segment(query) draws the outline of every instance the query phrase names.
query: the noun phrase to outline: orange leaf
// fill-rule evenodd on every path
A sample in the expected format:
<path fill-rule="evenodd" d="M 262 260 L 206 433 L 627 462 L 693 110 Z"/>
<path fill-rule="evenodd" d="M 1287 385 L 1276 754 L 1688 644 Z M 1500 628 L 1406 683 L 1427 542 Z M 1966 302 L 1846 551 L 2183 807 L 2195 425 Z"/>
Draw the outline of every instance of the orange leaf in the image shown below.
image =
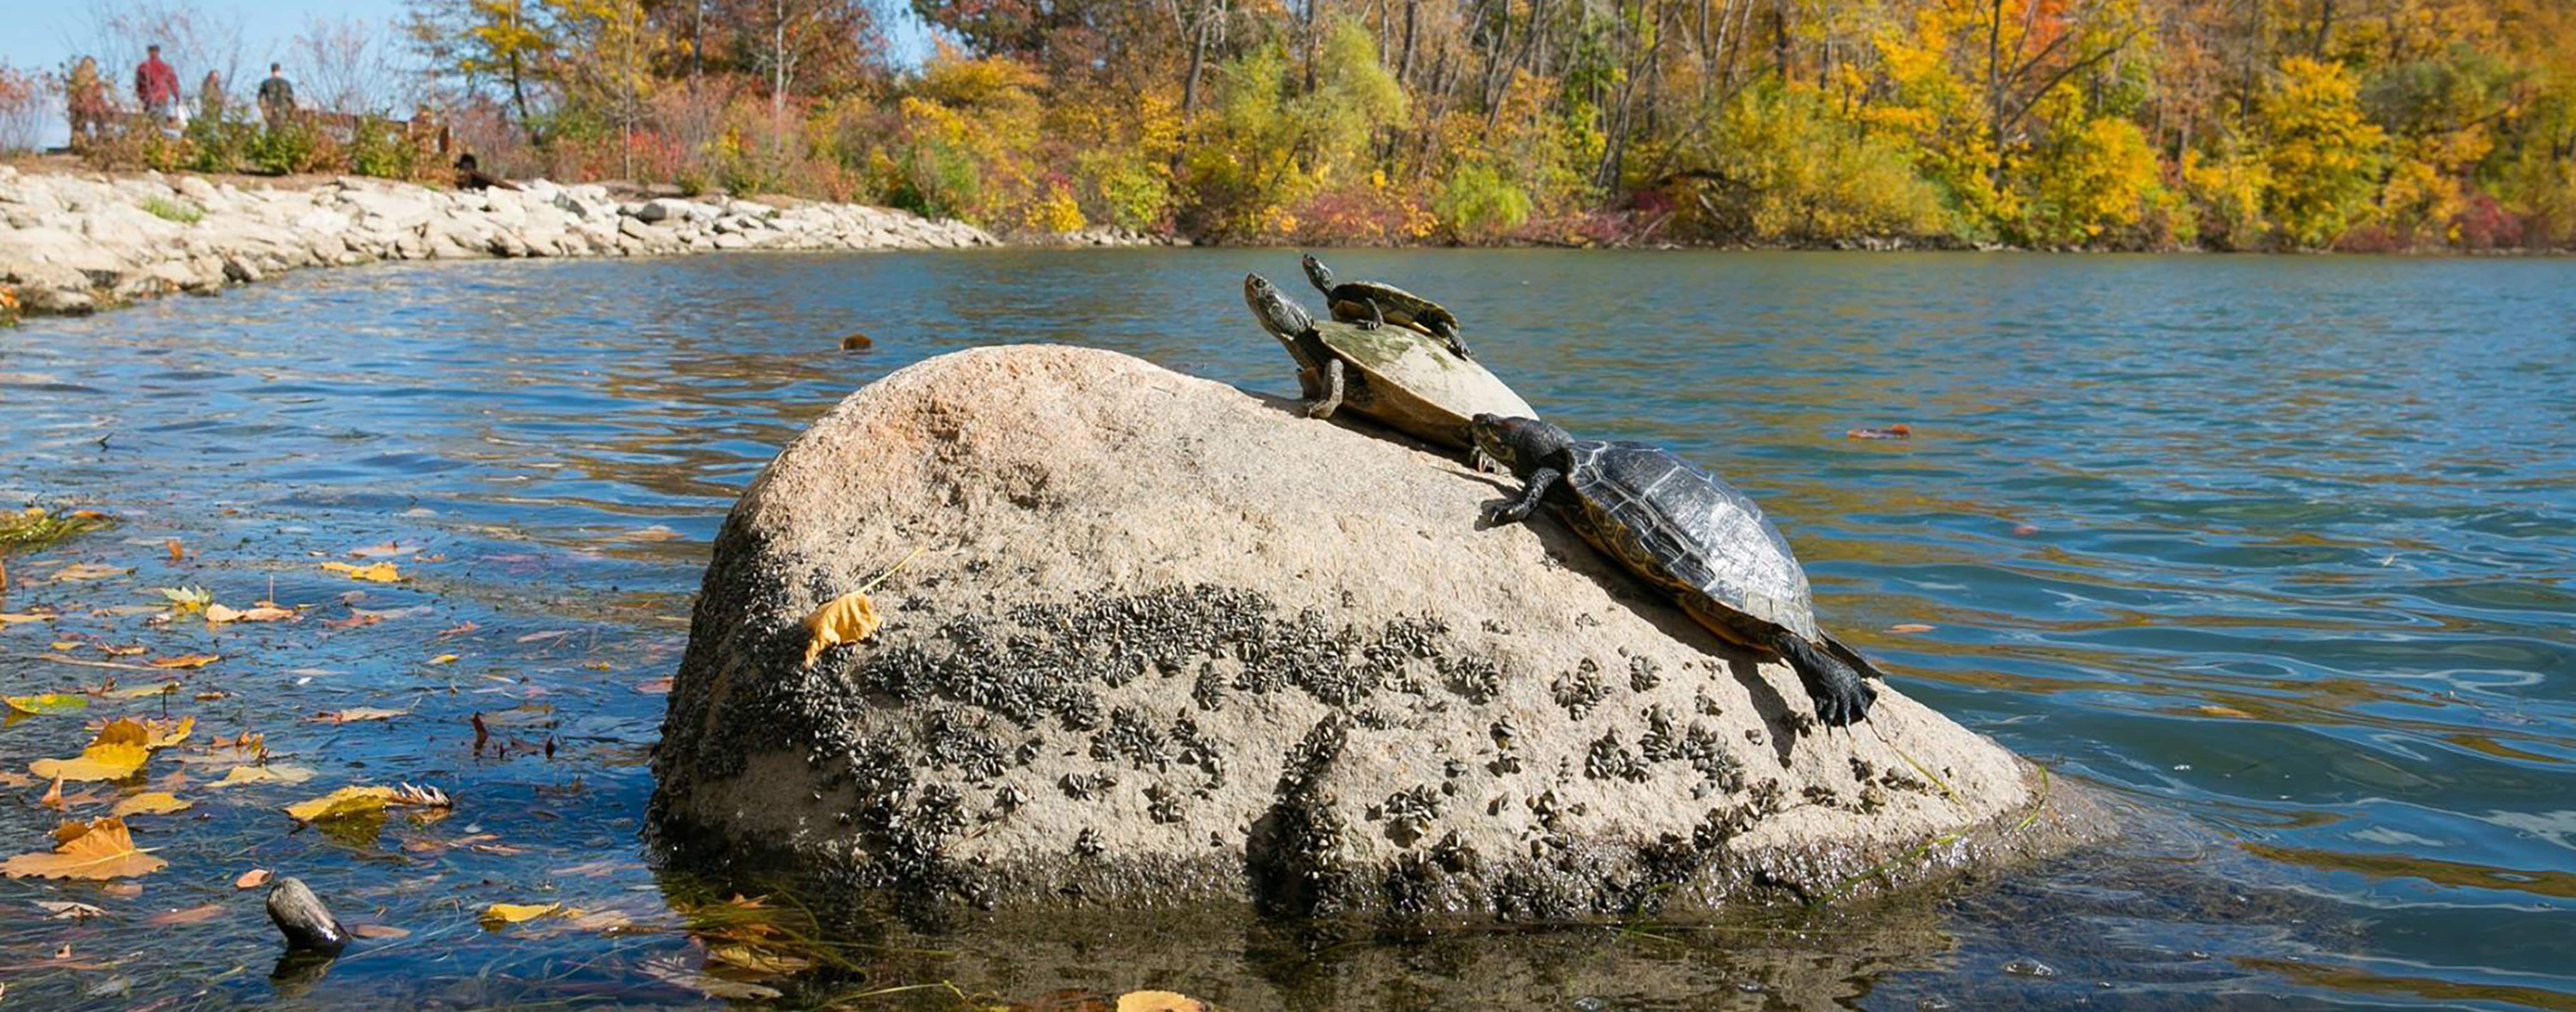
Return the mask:
<path fill-rule="evenodd" d="M 1918 633 L 1934 630 L 1934 626 L 1916 623 L 1907 623 L 1890 626 L 1888 631 L 1896 633 Z"/>
<path fill-rule="evenodd" d="M 152 667 L 167 669 L 181 669 L 200 668 L 220 660 L 222 656 L 214 654 L 193 654 L 176 657 L 151 659 L 147 663 Z"/>
<path fill-rule="evenodd" d="M 55 851 L 21 854 L 0 864 L 0 873 L 12 878 L 37 877 L 99 880 L 144 875 L 167 866 L 167 862 L 137 848 L 121 818 L 110 816 L 91 821 L 83 832 L 60 843 Z"/>
<path fill-rule="evenodd" d="M 236 890 L 243 890 L 254 889 L 266 884 L 272 878 L 272 873 L 265 869 L 254 868 L 240 876 L 233 883 Z"/>
<path fill-rule="evenodd" d="M 803 662 L 809 668 L 821 654 L 832 645 L 861 643 L 880 627 L 881 621 L 864 591 L 844 595 L 822 606 L 807 617 L 804 623 L 809 632 L 809 640 Z"/>
<path fill-rule="evenodd" d="M 356 566 L 335 561 L 322 563 L 320 568 L 348 575 L 352 579 L 367 582 L 399 583 L 403 578 L 392 563 L 380 562 L 364 566 Z"/>
<path fill-rule="evenodd" d="M 374 924 L 355 924 L 346 926 L 349 932 L 356 937 L 367 939 L 386 939 L 407 937 L 410 933 L 405 929 L 388 925 Z"/>
<path fill-rule="evenodd" d="M 222 904 L 209 903 L 198 907 L 168 911 L 146 918 L 142 923 L 153 926 L 168 926 L 200 923 L 214 919 L 223 913 Z"/>

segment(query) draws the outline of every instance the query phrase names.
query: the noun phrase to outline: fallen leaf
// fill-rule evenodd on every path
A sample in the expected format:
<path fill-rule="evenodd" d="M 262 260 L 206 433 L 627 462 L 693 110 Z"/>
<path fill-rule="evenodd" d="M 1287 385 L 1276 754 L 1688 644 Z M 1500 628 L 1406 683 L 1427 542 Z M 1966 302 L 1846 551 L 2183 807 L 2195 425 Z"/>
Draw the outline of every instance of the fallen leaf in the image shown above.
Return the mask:
<path fill-rule="evenodd" d="M 384 561 L 364 566 L 356 566 L 335 561 L 322 563 L 320 568 L 345 574 L 354 580 L 387 583 L 398 582 L 403 579 L 395 566 Z"/>
<path fill-rule="evenodd" d="M 116 567 L 96 564 L 80 563 L 63 567 L 54 573 L 53 578 L 58 581 L 82 581 L 95 580 L 124 575 L 133 571 L 130 567 Z"/>
<path fill-rule="evenodd" d="M 706 954 L 707 960 L 763 975 L 785 975 L 801 972 L 814 966 L 811 960 L 790 954 L 771 951 L 740 943 L 709 945 Z"/>
<path fill-rule="evenodd" d="M 293 610 L 266 604 L 256 605 L 248 610 L 237 610 L 215 603 L 204 610 L 209 624 L 222 624 L 234 622 L 271 622 L 294 618 L 298 614 Z"/>
<path fill-rule="evenodd" d="M 647 694 L 666 694 L 672 691 L 674 679 L 667 677 L 645 680 L 633 686 L 635 692 Z"/>
<path fill-rule="evenodd" d="M 44 806 L 59 811 L 66 807 L 62 792 L 63 779 L 57 776 L 52 779 L 51 785 L 46 793 L 39 799 L 39 803 Z"/>
<path fill-rule="evenodd" d="M 224 909 L 220 903 L 209 903 L 198 907 L 172 910 L 146 918 L 142 923 L 153 926 L 170 926 L 200 923 L 214 919 L 222 914 Z"/>
<path fill-rule="evenodd" d="M 403 784 L 396 787 L 370 786 L 344 787 L 324 796 L 289 806 L 285 810 L 292 818 L 309 823 L 380 811 L 390 806 L 430 807 L 441 808 L 452 806 L 452 800 L 435 788 Z"/>
<path fill-rule="evenodd" d="M 307 768 L 278 764 L 261 766 L 235 766 L 224 777 L 208 786 L 212 788 L 221 788 L 260 783 L 298 784 L 310 780 L 316 771 Z"/>
<path fill-rule="evenodd" d="M 141 814 L 146 815 L 170 814 L 183 811 L 193 807 L 193 802 L 183 800 L 168 792 L 155 791 L 135 795 L 119 802 L 112 810 L 113 816 L 124 817 Z"/>
<path fill-rule="evenodd" d="M 4 627 L 12 624 L 51 621 L 57 618 L 56 614 L 45 612 L 35 613 L 0 613 L 0 627 Z"/>
<path fill-rule="evenodd" d="M 154 685 L 117 689 L 101 689 L 96 694 L 109 698 L 132 699 L 175 693 L 180 689 L 180 682 L 171 681 Z"/>
<path fill-rule="evenodd" d="M 407 937 L 410 933 L 408 930 L 388 925 L 374 924 L 352 924 L 345 926 L 351 935 L 365 939 L 387 939 Z"/>
<path fill-rule="evenodd" d="M 781 997 L 784 993 L 776 988 L 718 978 L 689 968 L 682 957 L 673 955 L 649 958 L 638 964 L 638 969 L 661 981 L 715 998 L 735 1000 L 761 1000 Z"/>
<path fill-rule="evenodd" d="M 459 659 L 459 655 L 451 654 L 442 654 L 431 659 L 426 663 L 433 666 L 453 663 Z"/>
<path fill-rule="evenodd" d="M 1912 431 L 1909 424 L 1899 423 L 1885 428 L 1855 428 L 1847 432 L 1847 438 L 1858 439 L 1905 439 L 1910 438 Z"/>
<path fill-rule="evenodd" d="M 1134 991 L 1121 995 L 1117 1001 L 1115 1012 L 1206 1012 L 1207 1006 L 1198 1000 L 1179 993 L 1166 991 Z"/>
<path fill-rule="evenodd" d="M 188 716 L 174 722 L 164 719 L 148 718 L 138 721 L 146 733 L 146 747 L 155 750 L 171 747 L 184 741 L 192 734 L 196 717 Z"/>
<path fill-rule="evenodd" d="M 78 640 L 58 640 L 49 644 L 49 649 L 58 652 L 67 652 L 78 648 L 82 642 Z"/>
<path fill-rule="evenodd" d="M 175 657 L 150 659 L 146 663 L 153 667 L 167 669 L 186 669 L 201 668 L 221 660 L 221 655 L 213 654 L 193 654 Z"/>
<path fill-rule="evenodd" d="M 2234 707 L 2219 705 L 2202 705 L 2195 708 L 2198 712 L 2209 715 L 2247 719 L 2252 719 L 2254 715 L 2246 711 Z"/>
<path fill-rule="evenodd" d="M 99 644 L 99 649 L 110 656 L 135 656 L 146 652 L 147 648 L 141 645 L 121 646 L 106 644 Z"/>
<path fill-rule="evenodd" d="M 349 551 L 350 556 L 356 558 L 374 558 L 393 557 L 416 553 L 421 550 L 421 546 L 402 546 L 395 542 L 389 541 L 382 544 L 365 546 Z"/>
<path fill-rule="evenodd" d="M 1915 633 L 1931 631 L 1936 627 L 1931 625 L 1914 623 L 1892 625 L 1887 631 L 1898 633 Z"/>
<path fill-rule="evenodd" d="M 53 919 L 62 919 L 81 921 L 94 917 L 102 916 L 107 913 L 104 909 L 90 904 L 71 901 L 41 901 L 33 901 L 36 906 L 49 912 Z"/>
<path fill-rule="evenodd" d="M 254 868 L 238 877 L 233 884 L 237 890 L 256 889 L 268 883 L 273 874 L 267 869 Z"/>
<path fill-rule="evenodd" d="M 0 873 L 12 878 L 34 877 L 100 880 L 147 874 L 167 866 L 167 862 L 137 848 L 121 818 L 110 816 L 91 821 L 82 833 L 58 844 L 56 851 L 21 854 L 0 864 Z"/>
<path fill-rule="evenodd" d="M 176 538 L 166 539 L 165 545 L 170 563 L 175 564 L 183 562 L 186 554 L 180 540 Z"/>
<path fill-rule="evenodd" d="M 2015 527 L 2012 532 L 2015 536 L 2028 536 L 2040 533 L 2041 529 L 2035 525 L 2023 524 Z"/>
<path fill-rule="evenodd" d="M 583 914 L 571 920 L 571 926 L 578 930 L 598 932 L 608 932 L 633 925 L 632 918 L 624 912 L 615 910 L 602 910 Z"/>
<path fill-rule="evenodd" d="M 807 617 L 804 623 L 810 636 L 803 662 L 809 668 L 823 651 L 834 645 L 862 642 L 876 631 L 881 622 L 865 592 L 855 591 L 827 603 Z"/>
<path fill-rule="evenodd" d="M 85 709 L 89 704 L 86 696 L 66 693 L 49 693 L 40 695 L 0 697 L 10 709 L 30 714 L 55 714 Z"/>
<path fill-rule="evenodd" d="M 79 782 L 122 779 L 140 769 L 150 756 L 150 734 L 142 725 L 130 719 L 121 718 L 103 727 L 78 757 L 63 760 L 40 759 L 30 764 L 30 771 L 38 777 Z"/>
<path fill-rule="evenodd" d="M 484 910 L 479 919 L 486 929 L 495 929 L 505 925 L 521 923 L 554 913 L 562 909 L 562 903 L 552 903 L 540 905 L 524 904 L 492 903 Z"/>
<path fill-rule="evenodd" d="M 379 709 L 379 708 L 357 707 L 339 711 L 321 712 L 308 719 L 312 722 L 341 723 L 380 720 L 385 720 L 400 716 L 408 715 L 409 711 Z"/>

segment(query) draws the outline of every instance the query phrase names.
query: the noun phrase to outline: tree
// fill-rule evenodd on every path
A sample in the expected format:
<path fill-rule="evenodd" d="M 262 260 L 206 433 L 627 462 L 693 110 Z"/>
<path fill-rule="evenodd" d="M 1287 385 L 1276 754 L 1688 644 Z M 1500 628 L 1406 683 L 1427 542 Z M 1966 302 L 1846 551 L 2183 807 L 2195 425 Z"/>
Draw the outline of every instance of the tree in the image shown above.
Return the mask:
<path fill-rule="evenodd" d="M 2386 149 L 2386 132 L 2365 117 L 2358 98 L 2358 81 L 2342 66 L 2295 55 L 2281 62 L 2279 83 L 2261 100 L 2260 115 L 2269 143 L 2269 185 L 2265 207 L 2285 243 L 2305 249 L 2329 245 L 2351 225 L 2367 215 Z"/>
<path fill-rule="evenodd" d="M 521 127 L 532 141 L 539 138 L 529 91 L 544 82 L 546 69 L 556 64 L 560 49 L 542 18 L 543 8 L 526 0 L 413 0 L 405 28 L 417 53 L 426 60 L 433 74 L 457 78 L 469 93 L 479 91 L 486 81 L 496 81 L 506 89 L 507 99 Z"/>

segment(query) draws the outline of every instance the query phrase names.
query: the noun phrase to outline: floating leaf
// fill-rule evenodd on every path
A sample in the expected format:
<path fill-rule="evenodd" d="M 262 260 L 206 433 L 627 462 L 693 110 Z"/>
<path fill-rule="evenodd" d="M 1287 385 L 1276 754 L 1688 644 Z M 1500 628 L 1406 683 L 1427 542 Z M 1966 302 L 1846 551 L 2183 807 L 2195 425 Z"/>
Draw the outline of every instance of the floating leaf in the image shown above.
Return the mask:
<path fill-rule="evenodd" d="M 395 542 L 389 541 L 382 544 L 365 546 L 352 550 L 347 554 L 356 558 L 376 558 L 393 557 L 416 553 L 421 550 L 421 546 L 402 546 Z"/>
<path fill-rule="evenodd" d="M 175 657 L 150 659 L 147 663 L 152 667 L 167 669 L 188 669 L 201 668 L 221 660 L 221 655 L 213 654 L 192 654 Z"/>
<path fill-rule="evenodd" d="M 41 901 L 33 901 L 36 906 L 49 912 L 52 918 L 79 921 L 84 921 L 93 917 L 103 916 L 107 913 L 104 909 L 90 904 L 71 901 Z"/>
<path fill-rule="evenodd" d="M 179 538 L 170 538 L 165 541 L 165 546 L 170 563 L 175 565 L 184 561 L 186 554 Z"/>
<path fill-rule="evenodd" d="M 254 868 L 238 877 L 233 884 L 237 890 L 246 890 L 258 888 L 268 883 L 272 877 L 272 873 L 266 869 Z"/>
<path fill-rule="evenodd" d="M 191 716 L 182 718 L 174 722 L 163 719 L 148 718 L 138 721 L 146 733 L 146 747 L 156 750 L 171 747 L 184 741 L 192 734 L 195 718 Z"/>
<path fill-rule="evenodd" d="M 351 935 L 364 939 L 389 939 L 406 937 L 410 934 L 408 930 L 388 925 L 374 924 L 351 924 L 345 926 Z"/>
<path fill-rule="evenodd" d="M 321 563 L 321 568 L 342 573 L 357 581 L 392 583 L 403 579 L 393 563 L 379 562 L 364 566 L 356 566 L 336 561 Z"/>
<path fill-rule="evenodd" d="M 1899 423 L 1885 428 L 1856 428 L 1846 432 L 1847 438 L 1858 439 L 1907 439 L 1913 434 L 1909 424 Z"/>
<path fill-rule="evenodd" d="M 691 969 L 681 957 L 675 955 L 649 958 L 639 963 L 638 968 L 648 975 L 664 982 L 715 998 L 738 1000 L 775 999 L 784 994 L 778 989 L 756 984 L 726 980 Z"/>
<path fill-rule="evenodd" d="M 432 666 L 450 664 L 459 660 L 459 655 L 453 654 L 444 654 L 434 657 L 425 663 Z"/>
<path fill-rule="evenodd" d="M 811 960 L 794 955 L 766 950 L 748 945 L 735 943 L 708 946 L 706 956 L 708 960 L 762 975 L 783 975 L 801 972 L 814 966 Z"/>
<path fill-rule="evenodd" d="M 345 787 L 324 796 L 289 806 L 284 811 L 302 822 L 316 822 L 381 811 L 390 806 L 433 807 L 442 808 L 452 806 L 452 800 L 435 788 L 403 784 L 396 787 L 370 786 Z"/>
<path fill-rule="evenodd" d="M 55 714 L 85 709 L 89 704 L 87 697 L 79 694 L 49 693 L 39 695 L 2 697 L 9 709 L 30 714 Z"/>
<path fill-rule="evenodd" d="M 213 789 L 261 783 L 297 784 L 307 781 L 315 775 L 315 771 L 307 768 L 278 764 L 262 766 L 236 766 L 229 771 L 224 778 L 209 785 Z"/>
<path fill-rule="evenodd" d="M 171 926 L 200 923 L 214 919 L 224 912 L 220 903 L 209 903 L 198 907 L 168 911 L 146 918 L 142 923 L 152 926 Z"/>
<path fill-rule="evenodd" d="M 2203 705 L 2196 707 L 2198 712 L 2206 715 L 2246 719 L 2252 719 L 2254 714 L 2231 706 L 2215 705 Z"/>
<path fill-rule="evenodd" d="M 82 563 L 66 566 L 56 572 L 52 578 L 58 581 L 88 581 L 120 576 L 132 572 L 131 567 L 117 567 L 95 564 Z"/>
<path fill-rule="evenodd" d="M 313 722 L 332 723 L 343 723 L 382 720 L 408 715 L 409 711 L 361 707 L 344 710 L 318 713 L 308 719 Z"/>
<path fill-rule="evenodd" d="M 559 902 L 540 905 L 524 904 L 492 903 L 484 910 L 479 919 L 486 929 L 495 929 L 505 925 L 521 923 L 551 914 L 564 908 Z"/>
<path fill-rule="evenodd" d="M 35 613 L 0 613 L 0 627 L 5 627 L 13 624 L 52 621 L 59 616 L 49 612 L 37 612 Z"/>
<path fill-rule="evenodd" d="M 155 791 L 139 794 L 120 801 L 112 810 L 112 814 L 118 817 L 141 815 L 171 814 L 193 808 L 193 802 L 183 800 L 168 792 Z"/>
<path fill-rule="evenodd" d="M 135 847 L 123 819 L 110 815 L 88 823 L 78 834 L 59 841 L 56 851 L 17 855 L 0 864 L 0 873 L 12 878 L 34 877 L 100 880 L 144 875 L 167 866 L 167 862 Z"/>
<path fill-rule="evenodd" d="M 78 757 L 63 760 L 40 759 L 30 764 L 30 771 L 38 777 L 79 782 L 122 779 L 139 770 L 150 757 L 150 734 L 142 725 L 130 719 L 121 718 L 103 727 Z"/>
<path fill-rule="evenodd" d="M 1892 625 L 1887 631 L 1897 633 L 1916 633 L 1930 631 L 1936 628 L 1931 625 L 1914 623 Z"/>
<path fill-rule="evenodd" d="M 263 602 L 247 610 L 236 610 L 220 604 L 209 605 L 204 611 L 209 624 L 222 624 L 236 622 L 270 622 L 296 618 L 297 612 Z"/>
<path fill-rule="evenodd" d="M 809 668 L 824 651 L 834 645 L 863 642 L 878 629 L 882 621 L 873 609 L 872 603 L 864 591 L 853 591 L 826 604 L 808 616 L 804 623 L 809 632 L 809 640 L 803 662 Z"/>

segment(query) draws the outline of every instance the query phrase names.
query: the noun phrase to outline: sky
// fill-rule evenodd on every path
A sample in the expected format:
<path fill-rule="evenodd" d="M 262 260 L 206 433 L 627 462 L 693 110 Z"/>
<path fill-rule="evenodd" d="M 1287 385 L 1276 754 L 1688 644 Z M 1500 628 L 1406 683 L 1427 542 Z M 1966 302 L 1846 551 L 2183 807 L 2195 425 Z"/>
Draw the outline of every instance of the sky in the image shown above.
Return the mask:
<path fill-rule="evenodd" d="M 79 54 L 96 52 L 96 40 L 90 37 L 96 11 L 105 6 L 190 6 L 191 0 L 0 0 L 0 64 L 26 71 L 58 71 Z M 387 26 L 401 19 L 408 5 L 403 0 L 192 0 L 199 10 L 238 22 L 242 33 L 241 77 L 263 77 L 266 64 L 273 60 L 291 63 L 290 43 L 312 20 L 353 18 Z M 879 7 L 888 13 L 888 28 L 897 62 L 915 64 L 930 50 L 929 33 L 903 0 L 892 0 Z M 58 111 L 39 143 L 56 146 L 66 141 L 68 129 Z M 185 87 L 193 90 L 207 68 L 174 67 Z M 121 85 L 130 77 L 132 67 L 105 67 L 108 79 Z"/>

